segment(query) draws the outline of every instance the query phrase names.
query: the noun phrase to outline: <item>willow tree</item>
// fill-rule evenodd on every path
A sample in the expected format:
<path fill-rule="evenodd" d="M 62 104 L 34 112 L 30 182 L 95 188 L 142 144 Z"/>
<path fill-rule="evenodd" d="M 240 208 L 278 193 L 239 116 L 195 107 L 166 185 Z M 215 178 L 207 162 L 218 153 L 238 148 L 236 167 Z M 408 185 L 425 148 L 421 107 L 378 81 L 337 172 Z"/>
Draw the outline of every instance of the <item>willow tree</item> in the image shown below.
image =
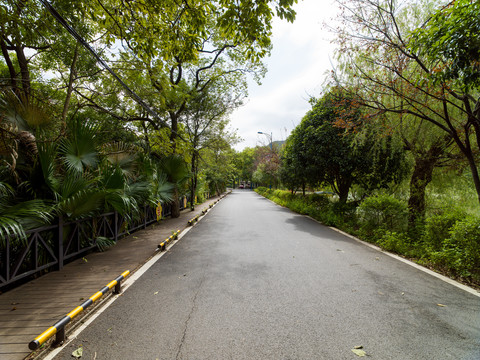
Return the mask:
<path fill-rule="evenodd" d="M 429 128 L 428 132 L 437 134 L 436 140 L 431 142 L 433 161 L 450 149 L 452 143 L 469 164 L 480 203 L 480 180 L 478 172 L 478 160 L 475 155 L 480 149 L 480 104 L 478 96 L 478 81 L 469 81 L 472 77 L 457 76 L 460 72 L 448 73 L 451 63 L 458 64 L 457 70 L 462 67 L 465 74 L 471 74 L 474 67 L 478 66 L 478 58 L 473 51 L 471 59 L 460 51 L 465 61 L 456 61 L 454 51 L 449 51 L 461 45 L 463 40 L 474 45 L 476 37 L 467 32 L 463 38 L 460 34 L 464 26 L 457 25 L 463 21 L 476 30 L 478 26 L 478 3 L 465 0 L 453 1 L 445 7 L 446 2 L 429 1 L 363 0 L 337 0 L 343 9 L 341 18 L 345 26 L 337 30 L 341 66 L 334 73 L 335 84 L 348 92 L 354 93 L 362 106 L 371 110 L 369 117 L 387 114 L 396 115 L 397 123 L 402 122 L 404 126 L 410 126 L 413 131 L 421 123 Z M 425 171 L 431 171 L 433 166 L 420 166 L 413 171 L 420 181 L 412 181 L 411 196 L 416 194 L 415 185 L 424 186 L 429 177 Z M 422 202 L 411 202 L 411 210 L 421 212 Z M 435 42 L 435 47 L 429 45 L 427 38 Z M 459 36 L 448 36 L 450 30 Z M 447 72 L 449 76 L 436 76 Z M 398 125 L 389 123 L 394 128 Z"/>

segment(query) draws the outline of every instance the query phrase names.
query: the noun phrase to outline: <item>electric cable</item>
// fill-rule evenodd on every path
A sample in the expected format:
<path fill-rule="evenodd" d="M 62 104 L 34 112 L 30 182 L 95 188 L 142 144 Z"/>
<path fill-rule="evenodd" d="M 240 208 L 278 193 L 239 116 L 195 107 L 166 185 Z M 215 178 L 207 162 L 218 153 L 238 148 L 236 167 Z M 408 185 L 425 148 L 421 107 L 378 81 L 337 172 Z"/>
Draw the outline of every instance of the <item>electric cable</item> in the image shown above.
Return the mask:
<path fill-rule="evenodd" d="M 47 0 L 38 0 L 43 4 L 47 10 L 76 40 L 94 56 L 99 64 L 112 75 L 115 79 L 139 105 L 147 111 L 151 115 L 160 122 L 161 125 L 170 129 L 172 132 L 177 133 L 175 130 L 171 129 L 165 121 L 161 119 L 159 115 L 152 109 L 131 89 L 123 82 L 120 78 L 108 65 L 100 56 L 78 32 L 71 26 L 68 23 L 56 10 Z"/>

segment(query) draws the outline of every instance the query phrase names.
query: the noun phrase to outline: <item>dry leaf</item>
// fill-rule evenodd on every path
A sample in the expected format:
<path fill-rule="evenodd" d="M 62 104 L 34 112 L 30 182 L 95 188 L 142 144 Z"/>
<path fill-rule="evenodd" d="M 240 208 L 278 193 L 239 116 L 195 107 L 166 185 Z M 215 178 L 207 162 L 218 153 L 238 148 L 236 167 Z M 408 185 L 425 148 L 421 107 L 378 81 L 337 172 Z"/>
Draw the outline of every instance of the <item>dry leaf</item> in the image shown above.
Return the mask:
<path fill-rule="evenodd" d="M 446 305 L 441 304 L 437 304 L 437 306 L 442 307 L 446 307 Z"/>
<path fill-rule="evenodd" d="M 351 351 L 355 354 L 360 357 L 365 357 L 367 355 L 365 351 L 360 349 L 352 349 Z"/>
<path fill-rule="evenodd" d="M 354 346 L 354 349 L 363 349 L 363 346 L 361 345 L 357 346 Z"/>
<path fill-rule="evenodd" d="M 76 358 L 77 359 L 81 358 L 83 354 L 83 347 L 79 347 L 79 348 L 72 352 L 72 356 Z"/>
<path fill-rule="evenodd" d="M 157 291 L 153 293 L 155 294 L 153 295 L 157 295 L 159 292 L 159 291 Z"/>

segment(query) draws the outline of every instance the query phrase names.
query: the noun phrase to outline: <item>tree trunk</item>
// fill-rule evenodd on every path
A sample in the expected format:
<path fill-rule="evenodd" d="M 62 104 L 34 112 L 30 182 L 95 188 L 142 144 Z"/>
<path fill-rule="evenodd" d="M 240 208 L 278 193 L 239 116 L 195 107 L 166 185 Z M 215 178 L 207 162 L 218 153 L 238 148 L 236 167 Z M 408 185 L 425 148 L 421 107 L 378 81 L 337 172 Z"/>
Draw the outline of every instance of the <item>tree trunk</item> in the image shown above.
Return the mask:
<path fill-rule="evenodd" d="M 170 112 L 171 128 L 171 132 L 170 137 L 172 149 L 172 154 L 176 154 L 176 144 L 178 125 L 178 118 L 176 113 L 172 112 Z M 180 212 L 179 195 L 178 190 L 175 186 L 175 189 L 173 195 L 173 200 L 171 212 L 171 216 L 172 218 L 176 218 L 180 217 Z"/>
<path fill-rule="evenodd" d="M 348 198 L 349 191 L 352 183 L 351 179 L 341 179 L 337 181 L 338 194 L 339 196 L 339 201 L 345 203 L 347 202 Z"/>
<path fill-rule="evenodd" d="M 67 88 L 67 92 L 66 97 L 64 104 L 61 120 L 62 122 L 62 126 L 61 133 L 63 134 L 66 130 L 66 119 L 70 103 L 71 97 L 73 90 L 73 84 L 75 80 L 76 76 L 76 65 L 78 57 L 79 44 L 77 41 L 76 45 L 72 62 L 70 69 L 69 80 Z"/>
<path fill-rule="evenodd" d="M 474 157 L 472 153 L 466 155 L 472 174 L 472 176 L 475 188 L 477 193 L 477 198 L 480 205 L 480 178 L 476 162 Z"/>
<path fill-rule="evenodd" d="M 197 171 L 196 162 L 197 154 L 195 150 L 194 150 L 192 155 L 191 166 L 192 177 L 191 182 L 191 190 L 190 194 L 191 198 L 190 204 L 191 202 L 191 211 L 195 211 L 195 195 L 197 184 Z"/>
<path fill-rule="evenodd" d="M 30 99 L 31 85 L 30 77 L 27 58 L 26 58 L 23 47 L 19 45 L 15 45 L 15 50 L 17 57 L 17 61 L 20 68 L 21 78 L 22 89 L 25 97 L 26 104 L 28 104 Z"/>
<path fill-rule="evenodd" d="M 173 200 L 171 208 L 171 216 L 172 218 L 176 218 L 180 217 L 180 212 L 179 195 L 178 190 L 175 186 L 173 194 Z"/>
<path fill-rule="evenodd" d="M 0 43 L 2 51 L 2 53 L 10 73 L 10 81 L 12 88 L 13 91 L 16 92 L 18 91 L 17 87 L 16 78 L 16 72 L 12 61 L 8 52 L 6 42 L 2 39 L 0 39 Z"/>
<path fill-rule="evenodd" d="M 415 157 L 415 163 L 414 170 L 411 177 L 410 186 L 410 196 L 408 202 L 409 220 L 409 228 L 414 228 L 418 220 L 423 220 L 425 215 L 425 193 L 427 185 L 431 182 L 434 168 L 438 161 L 438 157 L 432 156 L 424 156 L 422 157 Z"/>

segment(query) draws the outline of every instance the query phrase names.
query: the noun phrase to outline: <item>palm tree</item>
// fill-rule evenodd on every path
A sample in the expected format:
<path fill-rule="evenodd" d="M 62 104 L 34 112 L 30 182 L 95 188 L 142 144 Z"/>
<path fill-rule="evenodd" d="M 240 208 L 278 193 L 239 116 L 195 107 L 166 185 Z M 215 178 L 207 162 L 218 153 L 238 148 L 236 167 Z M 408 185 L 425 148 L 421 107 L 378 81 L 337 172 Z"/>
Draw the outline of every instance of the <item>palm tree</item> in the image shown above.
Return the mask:
<path fill-rule="evenodd" d="M 183 158 L 178 155 L 171 155 L 161 160 L 161 170 L 166 174 L 168 181 L 174 185 L 172 208 L 172 218 L 176 218 L 180 216 L 179 196 L 180 188 L 187 182 L 191 175 L 191 174 Z"/>

